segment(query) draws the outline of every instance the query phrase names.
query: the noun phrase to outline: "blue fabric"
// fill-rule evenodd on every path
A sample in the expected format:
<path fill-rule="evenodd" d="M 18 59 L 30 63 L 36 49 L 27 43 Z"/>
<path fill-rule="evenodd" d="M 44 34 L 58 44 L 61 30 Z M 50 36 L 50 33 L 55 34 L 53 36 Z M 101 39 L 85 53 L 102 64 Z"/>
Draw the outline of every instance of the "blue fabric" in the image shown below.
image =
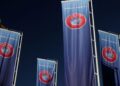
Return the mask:
<path fill-rule="evenodd" d="M 99 30 L 99 39 L 100 43 L 99 41 L 100 45 L 100 60 L 102 63 L 103 64 L 115 70 L 116 74 L 115 72 L 115 77 L 116 81 L 115 79 L 116 83 L 116 86 L 120 86 L 120 61 L 119 56 L 120 58 L 119 51 L 119 40 L 118 35 L 114 34 Z M 103 54 L 103 53 L 104 48 L 108 47 L 112 48 L 112 49 L 116 54 L 116 60 L 115 60 L 112 62 L 108 60 L 107 60 L 103 57 L 105 57 Z M 112 55 L 114 53 L 111 53 L 108 55 L 107 54 L 106 52 L 106 57 L 107 55 L 109 59 L 110 57 L 112 59 L 113 58 Z"/>
<path fill-rule="evenodd" d="M 117 68 L 120 61 L 119 57 L 118 59 L 119 55 L 119 42 L 118 35 L 112 34 L 107 32 L 101 31 L 99 31 L 100 47 L 101 57 L 102 62 L 106 65 L 110 67 L 116 67 Z M 103 48 L 105 48 L 106 47 L 110 47 L 115 50 L 115 51 L 117 55 L 117 60 L 116 61 L 112 63 L 108 61 L 107 61 L 103 58 L 102 53 Z"/>
<path fill-rule="evenodd" d="M 12 32 L 8 30 L 0 29 L 0 86 L 13 86 L 13 82 L 15 69 L 14 68 L 16 67 L 16 63 L 17 55 L 16 57 L 17 53 L 17 50 L 20 37 L 20 33 L 14 32 Z M 7 56 L 4 54 L 11 52 L 11 50 L 7 47 L 9 47 L 10 44 L 13 48 L 13 53 L 11 55 Z M 4 46 L 2 45 L 7 44 Z M 6 46 L 7 48 L 5 48 Z"/>
<path fill-rule="evenodd" d="M 92 83 L 94 78 L 93 77 L 93 73 L 92 58 L 91 38 L 90 29 L 89 14 L 89 10 L 88 1 L 86 0 L 80 0 L 76 1 L 63 1 L 62 4 L 63 22 L 63 27 L 64 45 L 64 55 L 65 73 L 65 86 L 97 86 L 93 83 Z M 71 15 L 75 13 L 84 15 L 86 19 L 86 24 L 79 28 L 71 28 L 66 25 L 66 19 Z M 76 24 L 78 24 L 77 22 Z"/>
<path fill-rule="evenodd" d="M 55 71 L 56 73 L 56 61 L 47 60 L 43 59 L 37 59 L 37 82 L 36 86 L 54 86 L 55 84 L 55 78 L 56 80 L 55 76 L 56 77 Z M 40 81 L 40 74 L 42 71 L 46 71 L 50 73 L 49 74 L 53 77 L 52 78 L 48 83 L 44 83 L 41 79 Z M 44 80 L 46 78 L 45 76 Z"/>

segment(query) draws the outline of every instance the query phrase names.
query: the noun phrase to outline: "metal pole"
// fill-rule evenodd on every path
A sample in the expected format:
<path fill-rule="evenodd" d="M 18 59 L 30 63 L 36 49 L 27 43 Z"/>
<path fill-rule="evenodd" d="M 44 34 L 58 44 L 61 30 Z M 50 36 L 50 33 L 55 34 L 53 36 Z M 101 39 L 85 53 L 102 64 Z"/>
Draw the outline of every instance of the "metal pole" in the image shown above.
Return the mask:
<path fill-rule="evenodd" d="M 14 78 L 13 82 L 13 86 L 17 85 L 16 84 L 17 75 L 19 63 L 20 57 L 21 48 L 22 44 L 23 32 L 20 37 L 20 42 L 18 48 L 19 49 L 18 52 L 17 61 L 15 62 L 17 62 L 15 70 Z"/>
<path fill-rule="evenodd" d="M 90 3 L 91 7 L 91 9 L 92 13 L 91 11 L 92 16 L 92 20 L 93 26 L 92 25 L 93 29 L 93 34 L 94 40 L 95 54 L 95 58 L 96 66 L 96 70 L 97 74 L 96 72 L 97 79 L 97 82 L 98 86 L 101 86 L 100 81 L 100 76 L 98 75 L 100 75 L 99 71 L 99 67 L 98 58 L 97 49 L 96 36 L 95 28 L 94 15 L 93 5 L 93 1 L 91 0 L 90 0 L 91 4 Z"/>
<path fill-rule="evenodd" d="M 58 60 L 56 63 L 56 81 L 55 86 L 57 86 L 57 78 L 58 66 Z"/>

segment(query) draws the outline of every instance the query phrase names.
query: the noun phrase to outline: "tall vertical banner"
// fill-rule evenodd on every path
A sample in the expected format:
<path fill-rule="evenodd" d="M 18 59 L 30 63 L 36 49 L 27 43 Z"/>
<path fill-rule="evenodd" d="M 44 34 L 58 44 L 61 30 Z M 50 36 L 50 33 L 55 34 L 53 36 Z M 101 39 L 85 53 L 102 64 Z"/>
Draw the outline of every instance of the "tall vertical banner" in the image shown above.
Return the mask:
<path fill-rule="evenodd" d="M 21 35 L 20 33 L 8 30 L 2 29 L 0 27 L 0 86 L 13 86 L 15 82 L 15 80 L 14 82 L 16 75 L 15 77 L 17 70 L 16 72 L 18 64 L 18 62 L 17 64 L 19 58 L 18 56 L 19 52 L 19 48 Z"/>
<path fill-rule="evenodd" d="M 63 27 L 64 45 L 64 56 L 65 74 L 65 86 L 93 86 L 93 68 L 92 61 L 93 59 L 92 54 L 91 37 L 90 23 L 89 12 L 89 4 L 88 0 L 72 0 L 70 1 L 62 1 L 62 5 L 63 21 Z"/>
<path fill-rule="evenodd" d="M 36 86 L 56 86 L 57 84 L 57 62 L 55 61 L 43 59 L 37 59 L 37 82 Z"/>
<path fill-rule="evenodd" d="M 120 59 L 119 50 L 119 40 L 118 35 L 111 33 L 99 30 L 98 33 L 99 31 L 99 36 L 100 50 L 100 60 L 102 63 L 103 64 L 113 69 L 115 73 L 114 72 L 116 86 L 120 86 L 120 61 L 119 57 Z"/>

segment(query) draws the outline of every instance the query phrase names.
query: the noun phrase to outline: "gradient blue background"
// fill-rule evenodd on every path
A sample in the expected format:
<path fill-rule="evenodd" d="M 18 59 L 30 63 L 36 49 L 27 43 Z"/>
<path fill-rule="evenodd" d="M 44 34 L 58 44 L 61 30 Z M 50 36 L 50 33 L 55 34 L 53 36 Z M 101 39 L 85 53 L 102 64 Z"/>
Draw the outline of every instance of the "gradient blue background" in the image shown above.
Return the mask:
<path fill-rule="evenodd" d="M 22 31 L 24 34 L 21 56 L 19 68 L 17 81 L 17 85 L 15 86 L 35 86 L 36 84 L 36 59 L 37 57 L 54 59 L 59 61 L 58 83 L 58 86 L 64 86 L 63 73 L 64 69 L 63 58 L 63 42 L 62 23 L 62 15 L 61 4 L 60 0 L 0 0 L 0 17 L 1 17 L 3 21 L 2 22 L 9 28 L 11 28 L 18 31 Z M 120 33 L 120 0 L 94 0 L 94 13 L 95 17 L 96 29 L 101 29 L 117 33 Z"/>

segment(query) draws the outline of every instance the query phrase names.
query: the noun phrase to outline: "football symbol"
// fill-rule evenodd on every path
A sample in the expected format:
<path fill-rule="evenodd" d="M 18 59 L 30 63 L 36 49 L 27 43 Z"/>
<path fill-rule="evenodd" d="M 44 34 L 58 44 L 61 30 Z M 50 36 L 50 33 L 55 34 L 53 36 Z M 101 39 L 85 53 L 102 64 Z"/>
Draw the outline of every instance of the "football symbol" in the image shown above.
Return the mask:
<path fill-rule="evenodd" d="M 102 52 L 102 56 L 107 62 L 114 63 L 117 59 L 117 55 L 115 50 L 110 47 L 107 47 L 103 48 Z"/>
<path fill-rule="evenodd" d="M 13 46 L 11 44 L 5 43 L 0 43 L 0 56 L 5 57 L 3 58 L 8 58 L 12 57 L 14 50 Z"/>
<path fill-rule="evenodd" d="M 40 72 L 39 75 L 39 79 L 42 83 L 47 84 L 49 84 L 50 83 L 52 79 L 52 75 L 47 71 L 44 70 Z"/>
<path fill-rule="evenodd" d="M 71 29 L 81 29 L 86 23 L 86 18 L 83 14 L 77 13 L 75 13 L 67 17 L 65 21 L 67 26 Z"/>

